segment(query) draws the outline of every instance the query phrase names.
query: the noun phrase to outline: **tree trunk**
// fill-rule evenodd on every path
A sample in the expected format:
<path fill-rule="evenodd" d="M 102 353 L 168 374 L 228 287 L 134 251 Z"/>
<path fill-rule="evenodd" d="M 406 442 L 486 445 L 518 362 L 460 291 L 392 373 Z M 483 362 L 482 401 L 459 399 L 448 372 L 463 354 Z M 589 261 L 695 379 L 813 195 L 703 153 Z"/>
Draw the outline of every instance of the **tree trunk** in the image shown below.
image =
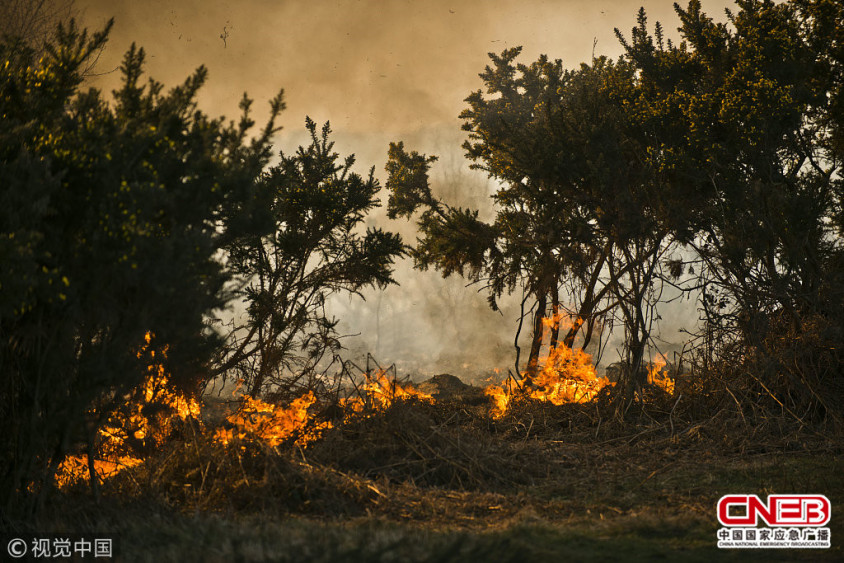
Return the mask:
<path fill-rule="evenodd" d="M 87 430 L 87 462 L 89 473 L 89 479 L 90 487 L 95 503 L 99 504 L 99 490 L 98 475 L 95 466 L 95 441 L 96 425 L 90 424 Z"/>
<path fill-rule="evenodd" d="M 568 331 L 565 338 L 563 342 L 564 345 L 569 348 L 573 348 L 575 339 L 579 330 L 583 323 L 583 316 L 578 316 Z M 590 314 L 591 312 L 591 306 L 590 308 Z"/>
<path fill-rule="evenodd" d="M 577 317 L 569 329 L 563 342 L 568 348 L 573 348 L 575 339 L 584 322 L 588 319 L 588 333 L 583 344 L 584 350 L 591 337 L 594 322 L 593 313 L 594 309 L 608 291 L 611 289 L 612 285 L 608 284 L 596 294 L 595 289 L 600 278 L 600 274 L 612 248 L 612 244 L 608 243 L 604 248 L 597 263 L 594 267 L 581 304 Z"/>
<path fill-rule="evenodd" d="M 534 317 L 532 341 L 528 363 L 527 372 L 527 378 L 532 379 L 536 376 L 538 369 L 538 361 L 543 339 L 543 320 L 546 314 L 547 300 L 547 295 L 545 291 L 541 291 L 538 296 L 536 311 Z"/>
<path fill-rule="evenodd" d="M 549 350 L 554 350 L 558 344 L 560 324 L 559 288 L 556 279 L 552 291 L 552 317 L 554 322 L 552 326 L 552 330 L 549 345 Z"/>

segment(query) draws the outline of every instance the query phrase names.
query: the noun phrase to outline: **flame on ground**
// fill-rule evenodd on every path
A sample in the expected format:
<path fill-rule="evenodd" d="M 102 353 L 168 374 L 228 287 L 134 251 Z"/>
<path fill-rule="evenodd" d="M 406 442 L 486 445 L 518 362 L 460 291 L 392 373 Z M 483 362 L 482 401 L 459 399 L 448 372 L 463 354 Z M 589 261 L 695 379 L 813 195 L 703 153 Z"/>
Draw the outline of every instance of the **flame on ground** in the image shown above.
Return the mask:
<path fill-rule="evenodd" d="M 108 479 L 123 470 L 141 464 L 143 459 L 132 454 L 132 446 L 148 445 L 154 448 L 160 447 L 171 433 L 177 419 L 185 420 L 189 417 L 199 421 L 200 407 L 197 401 L 172 388 L 160 357 L 156 360 L 155 351 L 151 349 L 153 334 L 147 333 L 146 343 L 138 353 L 139 359 L 147 355 L 150 362 L 148 368 L 149 373 L 141 387 L 125 396 L 126 404 L 110 415 L 107 422 L 99 430 L 94 468 L 100 480 Z M 274 447 L 289 441 L 303 447 L 319 439 L 325 431 L 333 427 L 330 421 L 316 422 L 309 410 L 317 401 L 313 392 L 309 391 L 285 406 L 278 406 L 247 395 L 241 396 L 239 409 L 226 418 L 229 427 L 217 429 L 211 438 L 225 445 L 237 439 L 255 438 Z M 358 396 L 351 397 L 341 402 L 348 418 L 375 409 L 388 407 L 398 400 L 414 399 L 433 403 L 433 397 L 412 387 L 402 385 L 387 376 L 382 369 L 372 375 L 368 374 Z M 90 479 L 87 456 L 71 455 L 62 460 L 56 474 L 56 483 L 61 488 Z M 166 347 L 161 355 L 166 359 Z M 156 413 L 148 416 L 143 413 Z"/>
<path fill-rule="evenodd" d="M 135 391 L 127 395 L 125 407 L 113 413 L 99 431 L 98 442 L 99 456 L 94 461 L 94 467 L 100 479 L 106 479 L 127 468 L 139 465 L 144 461 L 133 454 L 130 445 L 148 445 L 157 448 L 170 436 L 177 420 L 199 419 L 200 409 L 197 401 L 172 388 L 161 358 L 157 359 L 151 345 L 153 335 L 149 332 L 137 357 L 149 357 L 148 374 L 143 384 Z M 502 418 L 517 395 L 558 405 L 593 401 L 605 386 L 612 385 L 606 377 L 598 377 L 590 355 L 580 349 L 572 349 L 558 342 L 541 361 L 542 369 L 532 377 L 523 379 L 529 384 L 525 390 L 509 385 L 491 385 L 484 390 L 493 402 L 491 413 L 494 418 Z M 212 438 L 223 444 L 249 437 L 258 439 L 274 447 L 289 441 L 303 447 L 317 440 L 334 425 L 329 421 L 317 422 L 309 409 L 318 401 L 313 392 L 309 391 L 283 407 L 246 395 L 242 396 L 239 409 L 227 417 L 228 427 L 217 429 Z M 373 374 L 365 373 L 365 382 L 358 390 L 358 395 L 340 401 L 347 419 L 389 407 L 397 401 L 412 399 L 433 404 L 433 396 L 411 386 L 399 384 L 382 369 Z M 57 486 L 63 487 L 89 478 L 87 456 L 68 456 L 61 463 L 56 475 Z M 667 363 L 660 354 L 648 369 L 648 382 L 673 394 L 674 382 L 662 369 Z M 558 328 L 563 320 L 559 314 L 543 321 L 546 331 Z M 161 355 L 166 359 L 166 346 Z"/>
<path fill-rule="evenodd" d="M 243 439 L 250 436 L 266 442 L 271 446 L 277 446 L 292 438 L 298 446 L 305 446 L 319 439 L 325 431 L 334 426 L 330 421 L 316 422 L 308 410 L 317 400 L 313 392 L 309 391 L 284 408 L 247 395 L 242 396 L 240 408 L 226 419 L 233 428 L 216 430 L 214 438 L 222 443 L 227 444 L 236 438 Z M 383 370 L 379 370 L 373 375 L 366 375 L 366 381 L 362 386 L 360 395 L 341 400 L 347 418 L 375 409 L 388 407 L 398 400 L 416 399 L 421 401 L 434 402 L 433 396 L 408 386 L 404 386 L 389 378 Z"/>
<path fill-rule="evenodd" d="M 570 403 L 585 403 L 594 400 L 604 387 L 616 385 L 605 377 L 599 377 L 592 362 L 592 356 L 580 349 L 571 349 L 561 342 L 552 348 L 540 364 L 542 368 L 535 376 L 529 377 L 526 372 L 522 374 L 525 390 L 516 385 L 493 385 L 486 388 L 485 393 L 493 402 L 491 413 L 494 418 L 500 418 L 505 415 L 513 400 L 517 395 L 558 405 Z M 660 388 L 669 394 L 673 394 L 675 383 L 669 371 L 663 369 L 667 364 L 663 355 L 659 354 L 648 366 L 647 383 Z M 560 331 L 582 325 L 582 320 L 576 317 L 573 321 L 558 313 L 542 320 L 544 331 L 543 339 L 554 329 Z"/>
<path fill-rule="evenodd" d="M 148 332 L 145 336 L 145 344 L 137 353 L 138 358 L 148 357 L 148 374 L 140 387 L 125 396 L 126 402 L 125 407 L 112 412 L 98 431 L 97 442 L 98 455 L 93 462 L 95 471 L 100 479 L 109 478 L 126 468 L 139 465 L 143 460 L 132 453 L 130 445 L 160 447 L 171 433 L 177 419 L 184 421 L 189 417 L 198 418 L 200 409 L 197 401 L 172 388 L 162 360 L 166 358 L 167 347 L 163 349 L 160 357 L 156 360 L 156 354 L 151 345 L 154 335 Z M 57 486 L 64 487 L 89 478 L 88 456 L 68 456 L 60 463 L 55 477 Z"/>
<path fill-rule="evenodd" d="M 658 354 L 656 358 L 652 362 L 648 368 L 648 373 L 647 382 L 662 389 L 669 394 L 674 394 L 675 382 L 670 376 L 670 372 L 662 370 L 668 364 L 665 358 L 662 354 Z"/>
<path fill-rule="evenodd" d="M 605 386 L 611 385 L 608 379 L 597 375 L 591 355 L 580 349 L 573 349 L 560 342 L 551 348 L 546 356 L 541 362 L 542 369 L 533 377 L 523 374 L 523 380 L 526 384 L 526 389 L 510 386 L 490 386 L 484 391 L 493 401 L 492 416 L 500 419 L 507 411 L 515 394 L 559 405 L 569 403 L 583 403 L 592 401 Z M 568 330 L 572 325 L 582 325 L 582 319 L 569 320 L 559 313 L 555 313 L 552 317 L 543 319 L 545 337 L 550 330 Z"/>
<path fill-rule="evenodd" d="M 89 480 L 88 458 L 84 456 L 73 455 L 65 458 L 61 463 L 55 477 L 57 487 L 63 488 L 76 483 Z M 127 468 L 133 467 L 142 463 L 141 459 L 130 456 L 121 456 L 113 460 L 99 459 L 94 459 L 94 468 L 100 480 L 104 480 L 112 477 Z"/>
<path fill-rule="evenodd" d="M 598 377 L 590 355 L 582 350 L 570 348 L 559 342 L 549 353 L 542 363 L 542 369 L 535 377 L 529 378 L 525 375 L 526 389 L 522 390 L 515 386 L 489 386 L 484 392 L 493 400 L 492 416 L 497 419 L 503 417 L 516 394 L 537 400 L 550 402 L 556 405 L 571 403 L 585 403 L 593 400 L 604 387 L 611 384 L 606 377 Z"/>
<path fill-rule="evenodd" d="M 213 438 L 226 445 L 234 439 L 244 439 L 250 436 L 254 436 L 272 446 L 277 446 L 294 437 L 297 445 L 304 446 L 318 439 L 324 431 L 332 427 L 331 422 L 314 423 L 307 409 L 316 402 L 316 398 L 311 390 L 295 400 L 288 407 L 279 407 L 247 395 L 243 396 L 240 408 L 226 419 L 233 425 L 232 429 L 218 429 Z"/>
<path fill-rule="evenodd" d="M 342 406 L 346 409 L 347 416 L 361 413 L 371 408 L 380 409 L 387 408 L 398 400 L 406 400 L 415 399 L 423 402 L 434 403 L 434 398 L 429 394 L 407 385 L 401 385 L 394 379 L 390 379 L 384 370 L 378 370 L 372 375 L 364 373 L 366 380 L 357 396 L 353 396 L 341 401 Z"/>

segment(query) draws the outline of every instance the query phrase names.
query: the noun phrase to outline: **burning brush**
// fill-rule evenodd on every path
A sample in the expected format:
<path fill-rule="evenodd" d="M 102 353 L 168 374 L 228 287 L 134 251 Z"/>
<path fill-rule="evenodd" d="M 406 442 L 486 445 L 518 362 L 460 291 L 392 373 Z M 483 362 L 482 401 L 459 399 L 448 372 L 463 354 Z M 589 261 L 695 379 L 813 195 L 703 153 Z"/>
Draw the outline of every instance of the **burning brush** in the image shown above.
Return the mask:
<path fill-rule="evenodd" d="M 156 360 L 155 353 L 150 346 L 154 335 L 146 334 L 146 343 L 138 353 L 139 357 L 149 356 L 149 373 L 141 386 L 127 396 L 127 403 L 120 409 L 111 414 L 98 433 L 98 455 L 93 464 L 99 480 L 108 479 L 124 469 L 140 465 L 143 461 L 137 451 L 159 449 L 170 435 L 176 423 L 191 418 L 199 424 L 201 407 L 197 401 L 172 388 L 160 357 Z M 279 406 L 248 395 L 242 395 L 238 409 L 226 418 L 225 426 L 216 430 L 211 437 L 225 446 L 236 440 L 254 439 L 273 447 L 289 442 L 303 448 L 322 437 L 323 433 L 333 427 L 332 421 L 316 421 L 316 397 L 313 391 L 308 391 L 286 406 Z M 400 384 L 385 370 L 361 370 L 364 376 L 363 384 L 356 387 L 354 395 L 340 400 L 344 420 L 385 409 L 397 401 L 412 399 L 428 402 L 435 401 L 431 396 L 410 386 Z M 55 476 L 59 488 L 90 480 L 88 460 L 85 456 L 73 455 L 64 458 Z M 166 347 L 163 352 L 166 359 Z"/>
<path fill-rule="evenodd" d="M 344 364 L 343 373 L 352 384 L 350 395 L 335 402 L 342 412 L 331 420 L 319 419 L 325 409 L 318 408 L 317 396 L 309 390 L 283 407 L 246 395 L 241 396 L 239 408 L 227 417 L 223 427 L 216 429 L 211 436 L 213 440 L 224 445 L 240 440 L 256 440 L 272 447 L 289 444 L 304 448 L 318 440 L 334 426 L 382 412 L 398 401 L 436 402 L 432 396 L 412 386 L 398 383 L 394 369 L 370 368 L 368 359 L 365 371 L 349 362 Z M 99 431 L 96 458 L 93 465 L 99 479 L 106 479 L 127 468 L 136 466 L 144 462 L 139 452 L 158 450 L 172 434 L 177 425 L 191 419 L 202 432 L 199 402 L 172 387 L 162 361 L 166 356 L 166 346 L 158 358 L 151 346 L 153 334 L 147 334 L 145 344 L 137 355 L 149 358 L 148 374 L 143 384 L 127 397 L 126 405 L 111 414 Z M 543 368 L 531 377 L 523 373 L 522 380 L 530 385 L 501 384 L 488 386 L 484 392 L 492 401 L 491 415 L 495 418 L 504 417 L 516 395 L 557 405 L 572 403 L 586 403 L 595 399 L 603 388 L 614 384 L 605 377 L 599 377 L 588 353 L 559 343 L 551 348 L 541 364 Z M 58 486 L 63 487 L 90 479 L 88 459 L 83 456 L 71 455 L 59 465 L 56 477 Z M 674 383 L 662 370 L 666 363 L 661 357 L 648 369 L 648 382 L 671 394 Z M 550 319 L 546 326 L 550 328 L 558 320 Z"/>

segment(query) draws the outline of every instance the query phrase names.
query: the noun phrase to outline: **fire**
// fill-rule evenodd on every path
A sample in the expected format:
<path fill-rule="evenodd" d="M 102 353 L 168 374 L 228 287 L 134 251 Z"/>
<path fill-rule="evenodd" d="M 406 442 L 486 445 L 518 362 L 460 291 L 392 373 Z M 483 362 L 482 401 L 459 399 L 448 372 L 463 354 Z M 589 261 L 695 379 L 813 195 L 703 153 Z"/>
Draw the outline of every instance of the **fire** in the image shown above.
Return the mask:
<path fill-rule="evenodd" d="M 648 368 L 648 383 L 663 389 L 667 394 L 673 394 L 675 385 L 674 380 L 670 378 L 669 373 L 661 371 L 667 364 L 665 357 L 659 353 Z"/>
<path fill-rule="evenodd" d="M 94 467 L 99 479 L 107 479 L 127 468 L 141 464 L 143 459 L 135 455 L 132 446 L 148 445 L 158 449 L 170 435 L 177 419 L 186 420 L 189 416 L 199 421 L 200 407 L 196 400 L 173 389 L 162 361 L 166 356 L 166 346 L 158 358 L 150 346 L 155 335 L 148 333 L 145 338 L 145 345 L 138 351 L 138 358 L 149 358 L 148 374 L 141 386 L 125 396 L 126 403 L 110 415 L 98 432 L 97 451 Z M 319 439 L 325 431 L 333 427 L 331 422 L 315 422 L 310 409 L 317 401 L 315 393 L 308 391 L 285 407 L 271 404 L 247 395 L 242 396 L 238 410 L 227 417 L 228 428 L 218 428 L 211 438 L 224 444 L 251 436 L 274 447 L 293 439 L 298 446 L 305 446 Z M 366 412 L 370 407 L 386 408 L 398 400 L 413 398 L 433 403 L 433 397 L 412 387 L 402 385 L 389 377 L 384 370 L 379 370 L 373 375 L 367 374 L 358 396 L 345 399 L 342 403 L 349 415 Z M 87 456 L 70 455 L 60 463 L 56 476 L 58 486 L 63 487 L 89 479 Z"/>
<path fill-rule="evenodd" d="M 591 401 L 608 382 L 606 378 L 597 376 L 591 355 L 579 349 L 573 350 L 560 342 L 550 353 L 545 362 L 542 370 L 533 381 L 536 388 L 531 393 L 531 397 L 548 401 L 558 405 L 566 403 L 583 403 Z"/>
<path fill-rule="evenodd" d="M 200 409 L 198 402 L 173 388 L 163 364 L 167 351 L 166 346 L 157 358 L 151 346 L 154 336 L 149 332 L 137 357 L 149 359 L 148 374 L 141 386 L 125 396 L 126 403 L 109 416 L 97 434 L 97 457 L 93 463 L 99 478 L 104 479 L 143 462 L 137 455 L 138 446 L 160 447 L 171 434 L 178 420 L 199 419 Z M 582 350 L 570 348 L 558 342 L 542 361 L 540 371 L 530 378 L 524 373 L 525 389 L 507 385 L 491 385 L 484 390 L 492 402 L 491 416 L 498 418 L 504 416 L 516 394 L 557 405 L 593 401 L 604 386 L 613 385 L 604 377 L 598 377 L 590 355 Z M 258 438 L 273 447 L 289 442 L 305 447 L 317 440 L 333 426 L 332 422 L 315 420 L 313 412 L 318 397 L 309 390 L 286 406 L 275 405 L 247 395 L 242 396 L 239 409 L 227 417 L 227 427 L 217 429 L 211 437 L 222 444 L 249 437 Z M 397 401 L 412 399 L 433 404 L 433 396 L 411 386 L 400 384 L 384 370 L 362 372 L 365 380 L 354 395 L 340 401 L 347 419 L 391 406 Z M 68 456 L 60 464 L 56 477 L 57 483 L 61 487 L 89 478 L 87 456 Z M 660 355 L 648 369 L 648 382 L 672 394 L 674 383 L 662 370 L 667 362 Z M 559 315 L 544 320 L 545 330 L 552 330 L 563 322 Z"/>
<path fill-rule="evenodd" d="M 68 456 L 60 464 L 55 478 L 57 487 L 63 488 L 75 483 L 89 480 L 88 461 L 86 456 Z M 99 459 L 94 459 L 94 467 L 98 477 L 102 480 L 110 478 L 125 469 L 139 465 L 143 460 L 130 456 L 121 456 L 113 460 Z"/>
<path fill-rule="evenodd" d="M 426 402 L 433 402 L 434 400 L 431 395 L 409 386 L 403 386 L 394 380 L 389 379 L 383 370 L 378 370 L 374 377 L 367 377 L 367 381 L 364 387 L 366 397 L 375 402 L 381 407 L 388 407 L 397 400 L 405 400 L 413 398 Z M 355 400 L 361 402 L 360 397 Z"/>
<path fill-rule="evenodd" d="M 548 331 L 552 330 L 555 328 L 562 330 L 567 330 L 573 326 L 577 325 L 579 327 L 584 321 L 578 317 L 572 321 L 563 311 L 558 311 L 553 313 L 551 317 L 543 317 L 542 322 L 545 332 L 543 338 L 547 335 Z"/>
<path fill-rule="evenodd" d="M 200 407 L 196 400 L 172 389 L 163 364 L 153 364 L 148 367 L 149 374 L 141 387 L 140 397 L 133 400 L 130 394 L 129 414 L 116 413 L 111 416 L 108 423 L 100 430 L 101 435 L 106 438 L 106 445 L 112 445 L 118 448 L 125 445 L 130 433 L 135 440 L 152 440 L 155 445 L 160 445 L 171 432 L 176 417 L 183 421 L 190 417 L 198 419 L 200 412 Z M 151 404 L 162 408 L 151 418 L 143 413 Z M 150 353 L 154 358 L 154 351 Z"/>
<path fill-rule="evenodd" d="M 243 396 L 240 409 L 226 419 L 235 429 L 218 429 L 213 438 L 226 445 L 235 438 L 242 439 L 249 435 L 257 437 L 272 446 L 276 446 L 295 436 L 297 444 L 303 446 L 318 439 L 324 431 L 332 427 L 330 421 L 313 425 L 307 409 L 317 401 L 313 391 L 309 391 L 284 408 L 273 405 L 247 395 Z"/>
<path fill-rule="evenodd" d="M 241 405 L 237 412 L 227 418 L 228 423 L 235 427 L 231 429 L 218 429 L 214 435 L 215 439 L 227 444 L 236 438 L 242 439 L 249 435 L 256 437 L 266 442 L 271 446 L 277 446 L 294 437 L 296 445 L 305 446 L 319 439 L 325 431 L 334 426 L 330 421 L 315 423 L 308 409 L 317 402 L 313 391 L 309 391 L 285 407 L 280 407 L 249 396 L 243 396 Z M 379 370 L 373 375 L 366 374 L 366 381 L 361 388 L 360 396 L 350 397 L 341 401 L 342 406 L 346 409 L 347 416 L 366 412 L 369 407 L 386 408 L 398 400 L 405 400 L 413 398 L 423 401 L 434 402 L 433 396 L 410 387 L 401 385 L 387 376 L 384 370 Z"/>
<path fill-rule="evenodd" d="M 528 387 L 524 390 L 523 395 L 536 400 L 545 401 L 558 405 L 569 403 L 585 403 L 593 400 L 604 387 L 610 384 L 607 378 L 597 376 L 590 354 L 578 349 L 574 350 L 560 343 L 545 358 L 541 372 L 529 380 Z M 493 401 L 492 417 L 499 418 L 505 414 L 515 393 L 519 393 L 519 390 L 501 386 L 490 386 L 484 391 Z"/>
<path fill-rule="evenodd" d="M 94 460 L 94 468 L 101 479 L 109 478 L 126 468 L 139 465 L 143 460 L 132 454 L 130 444 L 148 444 L 159 447 L 171 433 L 177 417 L 183 421 L 190 417 L 198 418 L 200 411 L 197 401 L 172 388 L 161 359 L 166 358 L 167 347 L 162 352 L 163 358 L 157 359 L 151 345 L 154 335 L 148 332 L 145 336 L 145 345 L 137 352 L 138 358 L 149 357 L 148 374 L 140 388 L 126 395 L 127 402 L 124 409 L 119 409 L 109 415 L 107 422 L 99 429 L 97 438 L 99 457 Z M 60 488 L 89 478 L 88 461 L 86 456 L 68 456 L 60 463 L 56 475 L 56 483 Z"/>
<path fill-rule="evenodd" d="M 365 381 L 358 396 L 354 396 L 341 400 L 341 405 L 346 409 L 347 416 L 364 412 L 369 408 L 387 408 L 398 400 L 416 399 L 423 402 L 434 403 L 434 398 L 429 394 L 409 386 L 399 384 L 395 379 L 390 379 L 384 370 L 379 369 L 372 375 L 365 373 Z"/>
<path fill-rule="evenodd" d="M 511 399 L 511 392 L 502 386 L 491 385 L 485 389 L 485 394 L 492 399 L 493 405 L 491 413 L 494 418 L 499 418 L 503 417 L 507 410 Z"/>
<path fill-rule="evenodd" d="M 610 384 L 607 378 L 597 376 L 591 355 L 580 349 L 572 349 L 562 343 L 557 343 L 542 361 L 542 370 L 532 378 L 523 373 L 523 379 L 529 384 L 522 394 L 527 397 L 559 405 L 569 403 L 584 403 L 593 400 L 604 386 Z M 505 386 L 490 386 L 484 391 L 493 401 L 492 417 L 499 418 L 506 413 L 515 392 L 521 392 Z M 564 320 L 561 314 L 557 314 L 542 320 L 546 332 L 560 326 Z M 568 326 L 583 323 L 578 318 L 573 323 L 569 321 Z"/>

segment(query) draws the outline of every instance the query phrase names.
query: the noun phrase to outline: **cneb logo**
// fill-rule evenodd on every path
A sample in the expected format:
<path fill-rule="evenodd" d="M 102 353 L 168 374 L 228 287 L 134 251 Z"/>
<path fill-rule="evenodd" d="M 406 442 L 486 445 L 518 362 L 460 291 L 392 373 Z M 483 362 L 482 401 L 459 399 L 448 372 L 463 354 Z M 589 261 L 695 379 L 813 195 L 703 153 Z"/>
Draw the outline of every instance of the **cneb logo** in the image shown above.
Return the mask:
<path fill-rule="evenodd" d="M 830 520 L 831 512 L 830 500 L 825 495 L 805 495 L 784 494 L 780 495 L 769 495 L 765 504 L 755 495 L 725 495 L 718 502 L 718 518 L 720 523 L 725 526 L 756 526 L 758 516 L 769 526 L 822 526 Z"/>

